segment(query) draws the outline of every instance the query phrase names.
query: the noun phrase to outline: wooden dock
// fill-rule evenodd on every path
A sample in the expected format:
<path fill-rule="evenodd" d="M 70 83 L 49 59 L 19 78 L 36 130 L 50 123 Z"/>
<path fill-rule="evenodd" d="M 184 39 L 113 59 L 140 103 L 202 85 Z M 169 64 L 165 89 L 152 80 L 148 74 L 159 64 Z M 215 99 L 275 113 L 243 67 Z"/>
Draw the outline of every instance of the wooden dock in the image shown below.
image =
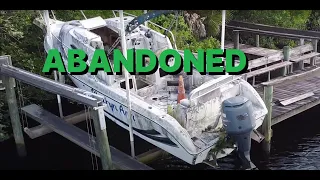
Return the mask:
<path fill-rule="evenodd" d="M 272 125 L 274 125 L 293 116 L 302 112 L 319 104 L 320 104 L 320 76 L 313 77 L 308 77 L 298 82 L 293 82 L 288 84 L 284 84 L 276 86 L 273 89 L 272 112 Z M 256 89 L 262 98 L 264 97 L 264 91 L 263 86 L 258 86 Z M 283 106 L 280 102 L 287 100 L 291 100 L 292 98 L 292 103 L 284 105 Z M 305 71 L 297 71 L 290 75 L 298 75 L 306 72 Z M 300 97 L 298 96 L 303 96 L 297 101 L 293 102 L 295 97 Z M 308 68 L 307 71 L 311 70 L 316 68 Z"/>
<path fill-rule="evenodd" d="M 242 75 L 247 81 L 253 85 L 265 102 L 268 112 L 261 128 L 262 133 L 265 138 L 262 144 L 265 152 L 269 155 L 272 133 L 272 126 L 306 110 L 320 104 L 320 68 L 317 67 L 320 59 L 320 54 L 318 51 L 318 42 L 320 38 L 320 32 L 296 30 L 265 25 L 248 23 L 235 21 L 231 21 L 226 27 L 227 31 L 232 32 L 233 42 L 226 42 L 225 48 L 233 48 L 240 49 L 248 56 L 248 71 Z M 297 47 L 292 47 L 286 46 L 281 50 L 262 48 L 259 43 L 260 39 L 259 35 L 275 37 L 287 39 L 296 40 L 298 45 Z M 246 45 L 240 43 L 240 34 L 255 34 L 255 46 Z"/>
<path fill-rule="evenodd" d="M 239 49 L 243 51 L 244 53 L 254 55 L 264 57 L 262 56 L 267 56 L 267 55 L 275 53 L 280 52 L 280 50 L 270 49 L 260 47 L 256 47 L 244 44 L 239 43 Z M 226 41 L 225 48 L 228 49 L 233 49 L 234 47 L 234 43 L 229 41 Z"/>

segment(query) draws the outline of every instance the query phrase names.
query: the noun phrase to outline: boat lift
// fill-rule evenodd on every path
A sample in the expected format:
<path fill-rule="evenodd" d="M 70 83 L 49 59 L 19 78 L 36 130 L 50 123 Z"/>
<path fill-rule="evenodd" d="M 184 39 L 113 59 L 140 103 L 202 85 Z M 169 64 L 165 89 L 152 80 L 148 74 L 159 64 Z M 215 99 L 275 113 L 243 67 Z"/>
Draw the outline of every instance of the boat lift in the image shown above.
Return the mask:
<path fill-rule="evenodd" d="M 29 105 L 21 108 L 27 115 L 53 131 L 69 140 L 88 151 L 100 157 L 103 170 L 121 169 L 126 170 L 149 170 L 153 169 L 109 145 L 106 127 L 106 123 L 103 108 L 103 97 L 99 95 L 77 88 L 64 84 L 18 68 L 11 65 L 11 60 L 10 56 L 0 56 L 0 76 L 6 91 L 6 95 L 9 109 L 9 113 L 13 130 L 13 133 L 17 148 L 17 151 L 20 156 L 26 156 L 27 153 L 24 141 L 19 114 L 16 96 L 14 88 L 15 79 L 19 80 L 25 83 L 49 92 L 56 94 L 85 105 L 92 108 L 90 112 L 93 121 L 96 137 L 88 137 L 88 133 L 67 122 L 63 119 L 53 114 L 34 104 Z"/>

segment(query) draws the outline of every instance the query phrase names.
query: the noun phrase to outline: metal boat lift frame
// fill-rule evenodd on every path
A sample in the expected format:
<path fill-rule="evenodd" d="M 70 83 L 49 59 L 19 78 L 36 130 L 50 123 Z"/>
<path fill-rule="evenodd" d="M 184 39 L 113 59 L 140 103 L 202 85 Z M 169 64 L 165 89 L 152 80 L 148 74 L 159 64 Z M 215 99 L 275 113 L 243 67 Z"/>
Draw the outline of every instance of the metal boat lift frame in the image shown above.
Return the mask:
<path fill-rule="evenodd" d="M 115 168 L 113 167 L 124 169 L 136 169 L 151 170 L 151 168 L 131 157 L 109 145 L 106 127 L 106 123 L 103 108 L 103 97 L 81 89 L 57 82 L 48 78 L 37 75 L 13 66 L 11 64 L 11 56 L 0 56 L 0 77 L 5 88 L 7 100 L 9 108 L 9 112 L 12 125 L 14 138 L 16 143 L 18 154 L 21 156 L 26 156 L 26 150 L 20 121 L 18 107 L 14 88 L 15 78 L 25 83 L 44 90 L 75 101 L 93 108 L 92 109 L 91 114 L 92 114 L 96 138 L 90 140 L 94 142 L 96 141 L 98 146 L 98 150 L 90 146 L 89 142 L 89 138 L 85 138 L 86 133 L 78 128 L 69 124 L 62 119 L 46 111 L 35 105 L 30 105 L 22 108 L 29 116 L 35 119 L 35 120 L 51 129 L 69 140 L 100 157 L 103 170 L 110 170 Z M 68 129 L 71 132 L 67 132 Z"/>

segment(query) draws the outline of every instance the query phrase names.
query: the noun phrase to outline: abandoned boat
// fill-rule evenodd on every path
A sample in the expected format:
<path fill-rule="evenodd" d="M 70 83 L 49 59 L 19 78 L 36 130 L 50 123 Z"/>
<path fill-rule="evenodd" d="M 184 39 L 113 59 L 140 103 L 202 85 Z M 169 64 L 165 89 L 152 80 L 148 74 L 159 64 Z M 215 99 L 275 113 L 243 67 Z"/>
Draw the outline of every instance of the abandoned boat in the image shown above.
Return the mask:
<path fill-rule="evenodd" d="M 253 106 L 255 125 L 255 129 L 260 127 L 267 112 L 263 101 L 255 89 L 240 76 L 224 75 L 202 75 L 195 70 L 193 75 L 187 75 L 182 72 L 177 75 L 170 75 L 159 69 L 153 75 L 129 75 L 131 101 L 132 105 L 133 133 L 137 136 L 190 164 L 196 164 L 225 156 L 232 152 L 233 146 L 229 152 L 218 149 L 218 153 L 213 153 L 223 129 L 223 122 L 222 104 L 224 100 L 241 95 L 251 101 Z M 96 49 L 104 49 L 110 56 L 115 48 L 121 48 L 120 35 L 121 26 L 119 17 L 104 19 L 100 17 L 65 22 L 47 18 L 47 31 L 44 44 L 45 50 L 56 49 L 60 51 L 66 67 L 67 67 L 67 51 L 71 48 L 84 50 L 88 55 L 88 62 Z M 105 116 L 120 126 L 128 130 L 128 113 L 125 80 L 124 75 L 108 75 L 100 70 L 96 76 L 89 73 L 82 75 L 68 75 L 78 88 L 84 89 L 104 96 Z M 165 49 L 177 49 L 176 45 L 167 36 L 144 25 L 143 22 L 150 18 L 145 18 L 148 14 L 143 14 L 144 18 L 129 16 L 123 18 L 126 29 L 126 43 L 127 49 L 149 49 L 158 54 Z M 179 82 L 179 77 L 183 77 L 186 98 L 179 103 L 177 99 Z M 155 25 L 169 32 L 174 42 L 174 37 L 168 29 Z M 108 62 L 113 67 L 111 55 Z"/>

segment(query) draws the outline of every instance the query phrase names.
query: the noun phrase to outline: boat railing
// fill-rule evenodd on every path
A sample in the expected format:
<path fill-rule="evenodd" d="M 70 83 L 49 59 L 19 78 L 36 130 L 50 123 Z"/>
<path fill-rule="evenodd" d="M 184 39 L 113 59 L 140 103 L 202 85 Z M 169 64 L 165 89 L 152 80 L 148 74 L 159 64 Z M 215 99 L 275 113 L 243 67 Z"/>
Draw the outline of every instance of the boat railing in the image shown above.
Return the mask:
<path fill-rule="evenodd" d="M 204 96 L 207 95 L 223 85 L 227 84 L 234 81 L 242 78 L 242 76 L 228 75 L 224 75 L 216 79 L 213 79 L 203 84 L 197 88 L 192 91 L 191 92 L 189 98 L 190 101 L 197 101 L 199 98 Z"/>
<path fill-rule="evenodd" d="M 157 27 L 166 31 L 171 35 L 173 42 L 174 48 L 177 49 L 176 42 L 175 38 L 172 32 L 171 30 L 170 32 L 170 30 L 159 25 L 151 21 L 146 21 L 149 23 Z M 125 14 L 133 17 L 137 17 L 136 15 L 125 12 L 122 12 Z M 118 12 L 118 10 L 114 10 L 112 11 Z"/>

